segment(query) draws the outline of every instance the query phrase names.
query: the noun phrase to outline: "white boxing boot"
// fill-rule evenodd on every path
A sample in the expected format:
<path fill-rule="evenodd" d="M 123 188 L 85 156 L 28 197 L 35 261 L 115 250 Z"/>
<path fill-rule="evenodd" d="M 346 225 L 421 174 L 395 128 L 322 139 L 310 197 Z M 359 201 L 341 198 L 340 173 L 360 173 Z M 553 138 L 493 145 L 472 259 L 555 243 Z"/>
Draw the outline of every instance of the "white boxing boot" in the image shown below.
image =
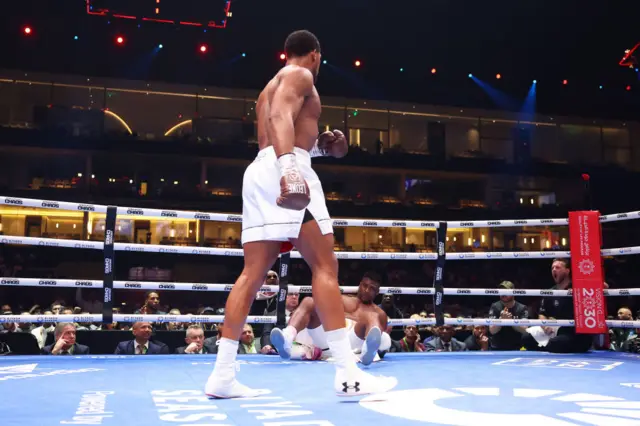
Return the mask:
<path fill-rule="evenodd" d="M 379 348 L 381 344 L 382 333 L 380 328 L 373 326 L 369 331 L 362 346 L 362 349 L 360 357 L 361 363 L 366 366 L 370 365 L 374 360 Z"/>
<path fill-rule="evenodd" d="M 283 330 L 277 328 L 273 328 L 271 332 L 270 339 L 273 346 L 277 351 L 281 358 L 285 360 L 289 360 L 291 358 L 292 346 L 295 335 L 293 338 L 287 329 Z"/>
<path fill-rule="evenodd" d="M 235 361 L 239 342 L 225 338 L 221 338 L 219 343 L 218 352 L 214 369 L 205 385 L 204 393 L 208 396 L 214 398 L 247 398 L 259 396 L 270 392 L 267 390 L 252 389 L 238 382 L 235 377 L 236 372 L 239 368 Z"/>
<path fill-rule="evenodd" d="M 334 382 L 334 387 L 337 395 L 344 397 L 368 395 L 388 392 L 394 388 L 399 383 L 395 377 L 375 376 L 359 369 L 348 371 L 345 369 L 338 369 Z"/>

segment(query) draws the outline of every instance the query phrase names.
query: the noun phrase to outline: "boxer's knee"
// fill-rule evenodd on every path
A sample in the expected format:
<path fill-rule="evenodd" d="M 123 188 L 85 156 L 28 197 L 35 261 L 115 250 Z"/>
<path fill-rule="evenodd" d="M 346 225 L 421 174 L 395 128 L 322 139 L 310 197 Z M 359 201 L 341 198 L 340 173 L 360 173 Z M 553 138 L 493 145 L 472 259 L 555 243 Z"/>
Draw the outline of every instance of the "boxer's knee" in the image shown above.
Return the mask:
<path fill-rule="evenodd" d="M 299 304 L 297 310 L 300 310 L 304 312 L 311 312 L 315 310 L 315 305 L 314 301 L 312 297 L 305 297 Z"/>
<path fill-rule="evenodd" d="M 381 341 L 379 349 L 381 351 L 387 351 L 390 349 L 391 345 L 391 339 L 389 334 L 385 332 L 383 332 L 381 337 Z"/>

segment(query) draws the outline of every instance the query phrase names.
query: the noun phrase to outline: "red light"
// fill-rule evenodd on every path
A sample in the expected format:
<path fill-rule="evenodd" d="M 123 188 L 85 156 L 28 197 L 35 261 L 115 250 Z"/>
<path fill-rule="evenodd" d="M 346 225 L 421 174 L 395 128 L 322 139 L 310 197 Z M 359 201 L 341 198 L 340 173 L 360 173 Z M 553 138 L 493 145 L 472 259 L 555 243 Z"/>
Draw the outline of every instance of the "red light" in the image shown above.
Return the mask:
<path fill-rule="evenodd" d="M 286 55 L 283 53 L 280 54 L 280 59 L 283 60 L 287 59 L 286 58 Z"/>
<path fill-rule="evenodd" d="M 501 79 L 501 74 L 497 74 L 496 77 L 496 79 Z"/>
<path fill-rule="evenodd" d="M 431 72 L 432 74 L 436 74 L 437 71 L 436 68 L 432 68 Z"/>
<path fill-rule="evenodd" d="M 208 50 L 207 46 L 203 44 L 203 45 L 200 46 L 200 50 L 203 54 L 204 53 Z"/>
<path fill-rule="evenodd" d="M 116 39 L 117 44 L 123 44 L 124 42 L 124 37 L 120 36 L 119 35 Z"/>
<path fill-rule="evenodd" d="M 358 67 L 362 66 L 361 65 L 361 61 L 357 60 L 355 62 L 355 66 Z"/>
<path fill-rule="evenodd" d="M 32 29 L 31 28 L 27 26 L 26 28 L 25 26 L 23 30 L 26 35 L 30 35 L 32 33 Z"/>
<path fill-rule="evenodd" d="M 631 86 L 626 86 L 626 90 L 629 91 L 631 90 Z"/>
<path fill-rule="evenodd" d="M 568 80 L 564 79 L 566 80 L 563 80 L 563 85 L 567 85 L 568 84 Z"/>

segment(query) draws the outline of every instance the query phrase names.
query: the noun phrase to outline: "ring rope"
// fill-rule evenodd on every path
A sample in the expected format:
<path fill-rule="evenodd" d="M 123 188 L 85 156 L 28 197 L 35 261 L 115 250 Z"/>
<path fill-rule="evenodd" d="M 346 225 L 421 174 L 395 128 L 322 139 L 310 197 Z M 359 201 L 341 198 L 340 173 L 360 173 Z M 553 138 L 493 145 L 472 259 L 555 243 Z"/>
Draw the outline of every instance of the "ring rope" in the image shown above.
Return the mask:
<path fill-rule="evenodd" d="M 445 324 L 454 326 L 473 325 L 528 326 L 575 327 L 575 321 L 571 320 L 499 319 L 477 318 L 445 318 Z M 126 323 L 144 321 L 160 323 L 174 322 L 179 323 L 224 323 L 224 315 L 158 315 L 146 314 L 142 315 L 128 314 L 113 314 L 113 321 Z M 103 318 L 102 314 L 90 314 L 88 315 L 6 315 L 0 316 L 0 323 L 10 323 L 77 322 L 81 323 L 92 322 L 102 322 Z M 388 325 L 396 326 L 417 325 L 436 325 L 436 318 L 427 318 L 425 319 L 388 319 Z M 621 328 L 640 328 L 640 321 L 606 320 L 608 327 Z M 276 316 L 248 316 L 246 323 L 252 323 L 271 324 L 276 323 Z"/>
<path fill-rule="evenodd" d="M 228 222 L 241 222 L 242 218 L 240 215 L 217 213 L 209 213 L 186 211 L 125 207 L 117 207 L 117 215 L 133 215 L 145 217 L 176 218 Z M 0 195 L 0 205 L 8 205 L 16 207 L 31 207 L 85 212 L 106 213 L 108 206 L 85 203 L 78 203 L 3 196 Z M 448 222 L 448 228 L 506 227 L 519 226 L 568 226 L 568 218 L 557 219 L 532 219 L 510 220 L 476 221 L 456 221 Z M 356 227 L 438 228 L 438 221 L 404 221 L 380 219 L 333 219 L 333 226 Z M 600 218 L 601 223 L 640 219 L 640 211 L 633 211 L 602 216 Z"/>
<path fill-rule="evenodd" d="M 125 290 L 153 290 L 176 291 L 195 291 L 228 292 L 233 288 L 233 284 L 182 282 L 114 281 L 113 288 Z M 487 289 L 465 288 L 444 288 L 444 295 L 473 296 L 508 296 L 571 297 L 573 293 L 569 290 L 518 289 Z M 101 280 L 54 279 L 46 278 L 9 278 L 0 278 L 0 286 L 43 287 L 82 288 L 104 288 Z M 436 291 L 432 288 L 398 287 L 380 287 L 379 294 L 433 295 Z M 604 295 L 613 297 L 624 296 L 640 296 L 640 288 L 630 288 L 628 289 L 603 289 Z M 288 285 L 288 291 L 292 293 L 312 294 L 312 286 Z M 276 293 L 280 290 L 279 285 L 263 285 L 258 291 Z M 355 294 L 358 290 L 358 286 L 339 286 L 343 294 Z"/>
<path fill-rule="evenodd" d="M 115 251 L 182 254 L 229 256 L 239 257 L 244 255 L 243 250 L 238 249 L 192 246 L 175 246 L 133 243 L 114 243 Z M 522 252 L 468 252 L 460 253 L 452 252 L 446 253 L 446 260 L 493 260 L 570 258 L 570 251 L 524 251 Z M 38 246 L 88 249 L 103 250 L 104 242 L 31 237 L 0 236 L 0 244 L 12 244 Z M 338 259 L 353 260 L 437 260 L 437 253 L 380 252 L 344 252 L 340 251 L 335 253 Z M 640 246 L 601 249 L 601 256 L 619 256 L 640 254 Z M 302 257 L 298 251 L 291 251 L 291 258 L 301 259 Z"/>

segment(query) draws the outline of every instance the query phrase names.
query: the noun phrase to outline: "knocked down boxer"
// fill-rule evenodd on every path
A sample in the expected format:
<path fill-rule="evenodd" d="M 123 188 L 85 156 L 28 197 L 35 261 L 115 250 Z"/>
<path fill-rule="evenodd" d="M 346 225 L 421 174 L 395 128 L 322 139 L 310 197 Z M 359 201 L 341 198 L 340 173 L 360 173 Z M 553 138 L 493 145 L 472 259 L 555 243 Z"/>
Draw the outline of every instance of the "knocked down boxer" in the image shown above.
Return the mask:
<path fill-rule="evenodd" d="M 375 272 L 367 272 L 361 279 L 356 296 L 343 295 L 342 299 L 345 313 L 347 333 L 352 351 L 359 356 L 359 360 L 364 365 L 369 365 L 375 360 L 379 350 L 385 351 L 389 349 L 391 345 L 390 335 L 383 331 L 387 328 L 387 314 L 373 302 L 380 290 L 380 277 Z M 283 359 L 326 359 L 332 356 L 325 335 L 325 331 L 318 316 L 313 298 L 307 296 L 292 314 L 288 325 L 284 330 L 274 329 L 271 333 L 271 342 Z"/>

